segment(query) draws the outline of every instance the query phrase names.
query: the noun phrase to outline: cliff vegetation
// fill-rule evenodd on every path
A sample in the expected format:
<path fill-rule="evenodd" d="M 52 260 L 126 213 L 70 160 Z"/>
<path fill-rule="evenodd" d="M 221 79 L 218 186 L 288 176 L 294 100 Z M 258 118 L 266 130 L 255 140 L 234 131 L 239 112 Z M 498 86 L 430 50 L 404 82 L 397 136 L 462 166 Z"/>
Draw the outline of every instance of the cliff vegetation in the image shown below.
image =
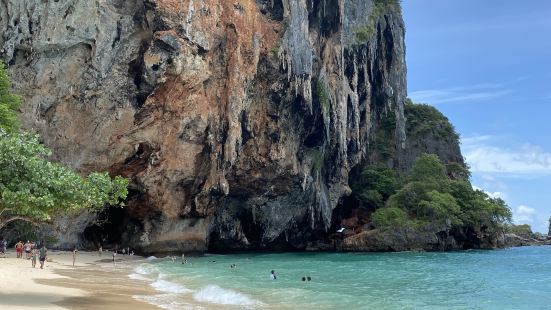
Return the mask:
<path fill-rule="evenodd" d="M 386 116 L 381 120 L 379 129 L 372 137 L 373 154 L 351 177 L 352 195 L 348 202 L 350 210 L 338 214 L 344 219 L 338 224 L 353 231 L 348 233 L 343 242 L 346 249 L 360 247 L 365 250 L 432 249 L 445 249 L 479 247 L 494 247 L 504 243 L 500 241 L 501 236 L 515 226 L 511 224 L 512 212 L 502 199 L 489 197 L 485 192 L 473 189 L 470 183 L 470 171 L 463 161 L 459 148 L 459 136 L 447 118 L 434 107 L 422 104 L 416 104 L 407 98 L 405 108 L 407 143 L 405 150 L 398 150 L 391 141 L 394 125 L 393 116 Z M 400 235 L 402 241 L 391 239 Z M 370 243 L 376 244 L 371 247 L 363 245 Z"/>

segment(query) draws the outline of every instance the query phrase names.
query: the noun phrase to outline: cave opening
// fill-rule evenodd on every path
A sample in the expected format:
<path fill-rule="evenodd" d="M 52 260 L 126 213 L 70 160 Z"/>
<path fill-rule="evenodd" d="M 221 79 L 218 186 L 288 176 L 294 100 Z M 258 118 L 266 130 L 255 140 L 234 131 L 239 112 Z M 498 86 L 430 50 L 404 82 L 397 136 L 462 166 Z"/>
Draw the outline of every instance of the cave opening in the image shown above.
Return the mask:
<path fill-rule="evenodd" d="M 100 245 L 105 248 L 119 246 L 127 246 L 129 239 L 127 234 L 134 229 L 128 229 L 134 224 L 129 216 L 128 211 L 123 208 L 113 207 L 107 208 L 99 214 L 97 220 L 83 230 L 83 236 L 89 245 L 97 249 Z"/>
<path fill-rule="evenodd" d="M 376 206 L 363 202 L 359 197 L 359 192 L 362 185 L 358 183 L 363 165 L 358 165 L 349 172 L 349 184 L 352 189 L 352 193 L 348 196 L 342 198 L 336 208 L 332 210 L 331 226 L 330 231 L 336 231 L 342 228 L 345 228 L 345 235 L 356 234 L 361 232 L 370 230 L 374 228 L 371 222 L 372 213 L 376 210 Z"/>
<path fill-rule="evenodd" d="M 359 206 L 358 200 L 354 196 L 349 196 L 341 199 L 340 203 L 333 209 L 332 213 L 331 222 L 331 226 L 330 231 L 336 231 L 342 227 L 341 222 L 345 219 L 351 216 L 353 210 L 358 208 Z"/>
<path fill-rule="evenodd" d="M 259 248 L 263 231 L 262 226 L 255 219 L 254 210 L 237 205 L 235 201 L 230 202 L 226 209 L 231 210 L 230 215 L 237 221 L 233 225 L 239 225 L 244 236 L 249 243 L 241 249 L 239 246 L 235 247 L 237 242 L 231 238 L 236 236 L 228 237 L 227 231 L 212 230 L 209 239 L 209 252 L 214 253 L 225 253 L 229 251 L 251 250 Z M 220 225 L 225 228 L 231 228 L 226 225 Z"/>

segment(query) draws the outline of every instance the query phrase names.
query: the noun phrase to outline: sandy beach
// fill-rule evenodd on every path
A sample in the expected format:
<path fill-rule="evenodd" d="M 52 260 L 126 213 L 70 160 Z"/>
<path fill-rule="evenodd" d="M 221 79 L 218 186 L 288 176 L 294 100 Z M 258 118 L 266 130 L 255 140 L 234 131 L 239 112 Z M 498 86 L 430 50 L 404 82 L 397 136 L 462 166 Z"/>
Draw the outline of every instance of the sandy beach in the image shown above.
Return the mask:
<path fill-rule="evenodd" d="M 116 265 L 112 261 L 112 252 L 104 251 L 101 258 L 97 252 L 79 252 L 74 267 L 72 265 L 72 252 L 50 251 L 48 260 L 45 264 L 44 269 L 40 269 L 37 261 L 37 268 L 32 268 L 30 259 L 17 259 L 14 250 L 7 252 L 6 258 L 0 257 L 0 309 L 124 309 L 160 309 L 147 303 L 137 300 L 131 296 L 138 295 L 145 296 L 155 294 L 155 290 L 142 282 L 130 279 L 128 275 L 134 262 L 144 258 L 132 256 L 117 255 Z"/>

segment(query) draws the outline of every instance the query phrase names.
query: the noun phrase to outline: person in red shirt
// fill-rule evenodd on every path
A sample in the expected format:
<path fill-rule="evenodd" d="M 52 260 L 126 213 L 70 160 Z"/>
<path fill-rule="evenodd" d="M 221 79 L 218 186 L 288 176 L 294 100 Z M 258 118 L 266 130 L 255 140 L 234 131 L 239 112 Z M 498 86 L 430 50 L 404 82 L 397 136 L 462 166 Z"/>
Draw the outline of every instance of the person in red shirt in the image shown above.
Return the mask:
<path fill-rule="evenodd" d="M 22 258 L 23 256 L 23 244 L 20 240 L 18 243 L 17 242 L 15 246 L 17 257 L 18 258 Z"/>

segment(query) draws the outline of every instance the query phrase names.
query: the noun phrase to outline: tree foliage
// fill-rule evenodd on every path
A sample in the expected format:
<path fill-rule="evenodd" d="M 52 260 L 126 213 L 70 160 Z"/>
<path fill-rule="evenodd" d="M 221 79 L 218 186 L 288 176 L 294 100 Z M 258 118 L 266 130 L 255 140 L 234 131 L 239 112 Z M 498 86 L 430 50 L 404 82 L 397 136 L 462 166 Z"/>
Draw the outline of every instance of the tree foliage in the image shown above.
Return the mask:
<path fill-rule="evenodd" d="M 377 227 L 401 227 L 410 226 L 411 222 L 408 218 L 407 213 L 403 210 L 399 208 L 395 207 L 384 207 L 386 208 L 381 208 L 374 212 L 372 216 L 372 220 L 373 224 Z"/>
<path fill-rule="evenodd" d="M 383 207 L 376 210 L 372 216 L 374 226 L 379 227 L 390 227 L 399 223 L 399 226 L 409 225 L 410 226 L 431 223 L 448 223 L 452 225 L 479 229 L 483 227 L 489 227 L 495 229 L 502 228 L 511 222 L 512 212 L 501 198 L 492 198 L 482 191 L 473 189 L 468 180 L 462 178 L 458 179 L 451 178 L 447 166 L 443 165 L 435 154 L 424 154 L 417 159 L 409 174 L 405 179 L 405 184 L 388 197 Z M 397 209 L 402 210 L 410 222 L 404 221 L 403 216 L 398 214 Z M 399 216 L 399 220 L 392 220 L 392 216 Z"/>
<path fill-rule="evenodd" d="M 408 136 L 412 137 L 416 137 L 430 135 L 445 141 L 457 141 L 459 137 L 455 130 L 454 126 L 449 122 L 448 118 L 431 105 L 413 103 L 410 98 L 406 99 L 405 110 L 404 112 L 407 120 L 406 125 L 406 131 Z"/>
<path fill-rule="evenodd" d="M 4 67 L 0 64 L 0 229 L 9 223 L 18 220 L 33 222 L 48 220 L 59 212 L 69 213 L 87 209 L 98 209 L 107 204 L 114 206 L 122 206 L 127 194 L 128 181 L 120 177 L 111 178 L 107 173 L 92 173 L 85 178 L 68 168 L 58 163 L 49 162 L 48 157 L 52 153 L 40 143 L 37 135 L 18 131 L 19 123 L 16 112 L 20 102 L 19 98 L 9 92 L 9 81 Z"/>
<path fill-rule="evenodd" d="M 357 181 L 353 184 L 354 190 L 358 194 L 358 198 L 363 202 L 375 208 L 383 206 L 388 197 L 394 193 L 397 187 L 397 180 L 396 173 L 391 169 L 384 167 L 380 167 L 366 166 L 362 171 Z"/>
<path fill-rule="evenodd" d="M 91 173 L 86 179 L 61 164 L 51 162 L 46 159 L 50 154 L 49 150 L 39 143 L 38 136 L 26 133 L 16 134 L 0 133 L 0 196 L 0 227 L 6 224 L 10 219 L 45 220 L 50 219 L 51 215 L 58 211 L 73 212 L 87 208 L 100 208 L 107 204 L 116 206 L 121 205 L 127 194 L 128 180 L 118 177 L 111 179 L 107 173 Z"/>
<path fill-rule="evenodd" d="M 437 155 L 433 154 L 425 154 L 418 157 L 412 168 L 408 178 L 410 182 L 434 183 L 437 187 L 444 186 L 447 180 L 447 173 L 446 168 L 441 162 Z"/>
<path fill-rule="evenodd" d="M 532 238 L 536 237 L 532 230 L 530 225 L 526 224 L 522 224 L 520 225 L 508 225 L 506 229 L 508 233 L 516 234 L 517 235 L 524 238 Z"/>
<path fill-rule="evenodd" d="M 19 122 L 17 114 L 17 110 L 21 104 L 21 100 L 19 96 L 10 93 L 10 84 L 6 69 L 3 63 L 0 61 L 0 128 L 7 132 L 15 132 L 19 127 Z"/>

